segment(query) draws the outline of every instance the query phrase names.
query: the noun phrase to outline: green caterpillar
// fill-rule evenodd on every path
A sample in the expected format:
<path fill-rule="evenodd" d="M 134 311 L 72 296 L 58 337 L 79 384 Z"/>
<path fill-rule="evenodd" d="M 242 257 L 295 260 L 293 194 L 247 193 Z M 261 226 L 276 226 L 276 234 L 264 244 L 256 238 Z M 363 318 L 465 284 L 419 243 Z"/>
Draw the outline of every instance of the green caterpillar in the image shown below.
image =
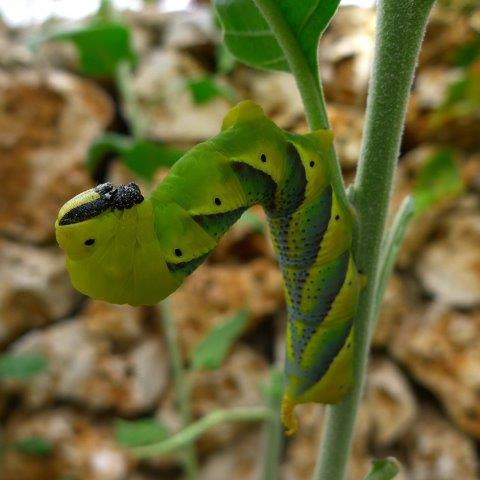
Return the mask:
<path fill-rule="evenodd" d="M 352 385 L 352 361 L 353 325 L 361 284 L 351 252 L 354 219 L 349 207 L 334 190 L 326 156 L 332 145 L 332 133 L 326 129 L 300 136 L 284 132 L 265 116 L 261 108 L 251 101 L 245 101 L 233 108 L 226 117 L 220 134 L 192 149 L 174 165 L 169 175 L 146 200 L 135 183 L 117 187 L 107 183 L 80 194 L 65 204 L 60 211 L 56 223 L 56 238 L 67 257 L 67 265 L 73 285 L 88 296 L 116 303 L 153 305 L 169 295 L 207 258 L 223 235 L 252 204 L 261 204 L 267 212 L 273 242 L 284 277 L 288 314 L 286 372 L 286 385 L 281 416 L 289 434 L 297 429 L 293 409 L 295 405 L 308 402 L 337 403 Z"/>

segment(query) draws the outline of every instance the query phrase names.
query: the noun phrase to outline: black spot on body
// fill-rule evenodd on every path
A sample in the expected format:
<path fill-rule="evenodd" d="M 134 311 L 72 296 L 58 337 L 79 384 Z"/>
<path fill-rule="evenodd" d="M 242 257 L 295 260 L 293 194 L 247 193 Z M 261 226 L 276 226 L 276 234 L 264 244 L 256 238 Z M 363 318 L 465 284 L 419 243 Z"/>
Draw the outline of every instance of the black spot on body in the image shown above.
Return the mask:
<path fill-rule="evenodd" d="M 264 163 L 267 161 L 266 156 L 263 152 L 260 157 L 261 161 Z"/>
<path fill-rule="evenodd" d="M 315 164 L 315 162 L 314 161 L 310 161 L 309 165 L 311 165 L 309 166 L 313 168 Z"/>
<path fill-rule="evenodd" d="M 182 256 L 182 253 L 181 249 L 177 248 L 176 248 L 174 252 L 177 257 L 178 257 Z"/>
<path fill-rule="evenodd" d="M 221 204 L 221 202 L 220 198 L 216 197 L 214 199 L 214 203 L 218 206 L 222 205 Z"/>

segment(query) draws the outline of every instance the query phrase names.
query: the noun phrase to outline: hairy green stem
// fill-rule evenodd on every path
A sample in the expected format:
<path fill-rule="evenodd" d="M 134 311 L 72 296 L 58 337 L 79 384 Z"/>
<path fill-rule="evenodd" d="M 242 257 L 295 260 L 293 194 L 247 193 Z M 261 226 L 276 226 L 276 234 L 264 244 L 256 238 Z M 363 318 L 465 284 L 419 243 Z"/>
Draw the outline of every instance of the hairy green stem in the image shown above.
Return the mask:
<path fill-rule="evenodd" d="M 382 287 L 378 284 L 380 268 L 382 242 L 400 144 L 409 93 L 413 79 L 416 61 L 423 37 L 429 13 L 435 0 L 379 0 L 377 14 L 377 30 L 373 72 L 369 90 L 366 119 L 361 155 L 355 185 L 353 200 L 359 217 L 360 235 L 356 242 L 355 255 L 359 268 L 367 275 L 368 283 L 361 295 L 356 322 L 356 332 L 354 354 L 354 374 L 355 382 L 353 390 L 339 405 L 328 408 L 318 460 L 314 475 L 314 480 L 342 480 L 346 469 L 356 415 L 361 398 L 367 364 L 372 329 L 376 319 L 375 303 L 377 289 Z"/>
<path fill-rule="evenodd" d="M 277 0 L 254 0 L 256 6 L 269 25 L 285 56 L 296 81 L 304 106 L 308 123 L 311 130 L 328 129 L 329 124 L 326 106 L 322 88 L 318 73 L 312 70 L 301 48 L 297 39 L 285 20 L 279 8 Z M 334 188 L 343 206 L 348 209 L 348 202 L 339 162 L 337 161 L 335 151 L 333 147 L 329 150 L 327 159 Z"/>
<path fill-rule="evenodd" d="M 182 428 L 187 429 L 192 421 L 190 410 L 190 393 L 181 356 L 177 332 L 171 309 L 170 300 L 166 299 L 160 305 L 166 340 L 168 347 L 171 361 L 176 395 L 182 422 Z M 185 447 L 182 456 L 184 469 L 189 480 L 193 480 L 197 477 L 198 465 L 195 450 L 195 445 L 189 442 Z M 155 445 L 142 448 L 146 449 L 155 447 Z"/>
<path fill-rule="evenodd" d="M 237 408 L 221 410 L 217 410 L 206 415 L 201 419 L 185 428 L 175 435 L 156 444 L 132 448 L 131 451 L 137 458 L 145 458 L 162 455 L 182 448 L 187 448 L 206 431 L 220 424 L 228 422 L 253 422 L 269 420 L 271 416 L 271 412 L 266 407 L 253 407 L 249 408 Z"/>
<path fill-rule="evenodd" d="M 280 415 L 282 395 L 283 393 L 283 375 L 281 371 L 274 367 L 270 376 L 269 383 L 265 389 L 265 397 L 268 408 L 270 412 L 270 419 L 265 423 L 264 432 L 263 461 L 263 465 L 262 480 L 276 480 L 280 477 L 279 473 L 280 467 L 280 459 L 283 442 L 283 427 Z"/>

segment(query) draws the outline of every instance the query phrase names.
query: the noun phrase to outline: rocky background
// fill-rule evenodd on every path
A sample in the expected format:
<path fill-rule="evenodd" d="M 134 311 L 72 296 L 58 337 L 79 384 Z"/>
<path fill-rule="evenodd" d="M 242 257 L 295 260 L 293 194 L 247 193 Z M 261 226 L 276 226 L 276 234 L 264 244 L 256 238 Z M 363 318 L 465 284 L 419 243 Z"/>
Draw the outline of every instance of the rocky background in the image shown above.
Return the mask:
<path fill-rule="evenodd" d="M 85 165 L 90 144 L 105 131 L 126 133 L 128 113 L 114 84 L 109 79 L 87 79 L 81 76 L 75 51 L 69 44 L 47 43 L 34 53 L 25 44 L 31 35 L 50 31 L 50 22 L 35 29 L 15 29 L 0 23 L 0 343 L 5 359 L 0 365 L 1 480 L 118 480 L 181 479 L 180 457 L 171 454 L 155 460 L 135 460 L 119 440 L 118 419 L 158 418 L 173 433 L 180 428 L 163 325 L 159 310 L 110 305 L 81 297 L 70 285 L 61 252 L 54 242 L 54 221 L 59 207 L 73 195 L 105 179 L 120 183 L 137 177 L 113 156 L 104 159 L 93 176 Z M 444 2 L 435 10 L 427 34 L 410 103 L 393 208 L 418 184 L 419 173 L 438 152 L 452 157 L 464 183 L 462 192 L 442 199 L 417 216 L 409 230 L 386 295 L 375 335 L 365 398 L 359 416 L 348 480 L 359 480 L 368 471 L 371 459 L 393 455 L 402 463 L 401 480 L 475 480 L 479 477 L 480 399 L 480 11 L 473 1 Z M 123 12 L 122 19 L 130 25 L 139 59 L 131 84 L 148 137 L 181 150 L 216 134 L 230 105 L 229 95 L 256 100 L 281 127 L 300 132 L 306 130 L 302 106 L 292 78 L 286 74 L 259 72 L 237 64 L 226 74 L 215 67 L 219 35 L 206 5 L 188 12 L 169 14 L 147 7 L 142 12 Z M 255 211 L 228 233 L 215 253 L 173 296 L 171 304 L 185 363 L 198 343 L 215 327 L 243 308 L 248 312 L 248 325 L 218 370 L 189 373 L 193 419 L 224 407 L 263 405 L 261 387 L 272 363 L 280 362 L 285 318 L 281 277 L 274 259 L 261 212 Z M 322 41 L 320 59 L 331 121 L 346 180 L 352 180 L 359 149 L 374 34 L 375 11 L 342 7 Z M 211 430 L 197 443 L 201 480 L 259 480 L 262 442 L 261 425 L 232 423 Z M 285 443 L 281 480 L 303 480 L 311 477 L 320 431 L 322 407 L 309 405 L 298 408 L 301 426 L 298 434 Z M 198 104 L 185 86 L 186 80 L 208 74 L 229 93 Z"/>

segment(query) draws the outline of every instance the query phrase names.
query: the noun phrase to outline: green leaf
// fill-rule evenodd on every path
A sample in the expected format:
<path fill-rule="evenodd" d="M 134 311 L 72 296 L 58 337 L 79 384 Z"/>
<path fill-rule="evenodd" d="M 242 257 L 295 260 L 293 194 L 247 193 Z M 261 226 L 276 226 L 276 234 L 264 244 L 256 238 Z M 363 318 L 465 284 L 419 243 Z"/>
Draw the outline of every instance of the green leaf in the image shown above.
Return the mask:
<path fill-rule="evenodd" d="M 63 31 L 53 33 L 34 42 L 34 44 L 49 41 L 68 41 L 73 43 L 78 50 L 81 69 L 82 73 L 88 76 L 106 76 L 113 77 L 118 65 L 123 61 L 135 62 L 136 57 L 131 42 L 131 37 L 129 29 L 124 24 L 113 22 L 98 21 L 92 23 L 86 27 L 82 28 Z"/>
<path fill-rule="evenodd" d="M 243 331 L 247 322 L 248 316 L 246 311 L 241 310 L 221 324 L 213 328 L 208 334 L 196 347 L 193 351 L 191 356 L 192 366 L 193 370 L 210 370 L 219 368 L 228 351 L 237 338 Z"/>
<path fill-rule="evenodd" d="M 238 102 L 238 98 L 234 89 L 226 85 L 219 84 L 213 77 L 207 75 L 200 77 L 188 79 L 186 84 L 192 95 L 193 100 L 197 104 L 203 104 L 211 100 L 216 97 L 222 97 L 224 98 L 233 104 Z"/>
<path fill-rule="evenodd" d="M 133 421 L 129 421 L 121 419 L 117 419 L 115 423 L 115 436 L 118 443 L 125 447 L 131 448 L 151 444 L 164 440 L 168 435 L 168 431 L 165 425 L 154 419 L 146 418 Z"/>
<path fill-rule="evenodd" d="M 216 70 L 218 73 L 227 74 L 233 71 L 236 64 L 236 60 L 234 56 L 233 56 L 222 41 L 216 45 L 215 55 L 216 59 Z"/>
<path fill-rule="evenodd" d="M 443 149 L 432 155 L 426 162 L 419 174 L 416 180 L 413 192 L 413 198 L 415 203 L 417 215 L 422 213 L 429 207 L 436 203 L 446 199 L 452 199 L 459 195 L 463 190 L 464 184 L 459 167 L 455 159 L 455 155 L 453 151 L 448 149 Z"/>
<path fill-rule="evenodd" d="M 109 133 L 96 140 L 90 147 L 87 158 L 87 166 L 93 174 L 97 171 L 103 158 L 107 155 L 111 153 L 118 155 L 122 162 L 132 171 L 148 181 L 152 180 L 155 173 L 160 167 L 171 167 L 184 153 L 183 151 L 172 149 L 160 144 L 147 140 L 137 140 L 119 134 Z"/>
<path fill-rule="evenodd" d="M 17 441 L 12 444 L 12 448 L 22 453 L 39 456 L 46 457 L 52 454 L 54 448 L 53 443 L 41 437 L 36 436 L 32 436 Z"/>
<path fill-rule="evenodd" d="M 400 471 L 398 463 L 396 459 L 390 457 L 385 459 L 377 460 L 373 460 L 373 464 L 371 469 L 369 473 L 364 480 L 392 480 Z"/>
<path fill-rule="evenodd" d="M 38 354 L 28 354 L 8 354 L 0 355 L 0 378 L 24 380 L 36 375 L 45 370 L 47 366 L 47 362 L 45 358 Z"/>
<path fill-rule="evenodd" d="M 225 44 L 233 55 L 239 60 L 251 66 L 266 69 L 286 71 L 290 70 L 282 50 L 269 26 L 254 4 L 253 0 L 215 0 L 214 4 L 223 28 Z M 301 50 L 306 57 L 313 72 L 317 73 L 317 47 L 320 36 L 331 20 L 338 7 L 340 0 L 276 0 L 275 4 Z"/>

